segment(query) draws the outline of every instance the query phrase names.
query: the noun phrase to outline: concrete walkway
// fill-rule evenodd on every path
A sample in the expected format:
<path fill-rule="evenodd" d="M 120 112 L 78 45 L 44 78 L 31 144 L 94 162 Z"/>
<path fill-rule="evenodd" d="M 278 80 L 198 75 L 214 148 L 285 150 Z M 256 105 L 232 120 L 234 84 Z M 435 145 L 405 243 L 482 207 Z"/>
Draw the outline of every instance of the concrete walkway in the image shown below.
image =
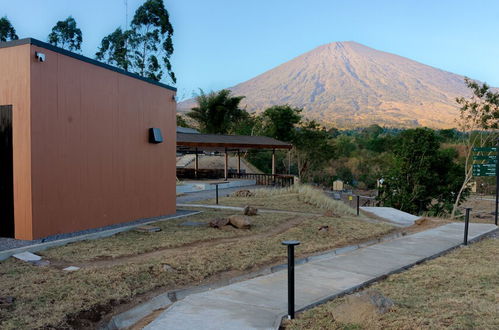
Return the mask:
<path fill-rule="evenodd" d="M 405 269 L 418 263 L 437 256 L 462 244 L 464 224 L 460 223 L 452 223 L 433 229 L 367 247 L 345 254 L 317 260 L 296 267 L 296 311 L 301 310 L 352 291 L 388 275 Z M 281 271 L 205 292 L 191 295 L 175 303 L 144 329 L 278 329 L 282 319 L 286 315 L 287 305 L 287 271 Z M 495 225 L 483 224 L 470 224 L 469 240 L 476 239 L 497 229 Z"/>
<path fill-rule="evenodd" d="M 216 195 L 215 190 L 206 190 L 204 191 L 186 193 L 185 195 L 177 196 L 176 203 L 187 203 L 204 200 L 211 199 L 215 199 Z M 265 188 L 264 186 L 260 186 L 252 185 L 254 186 L 235 187 L 222 189 L 222 186 L 220 186 L 219 191 L 219 197 L 224 197 L 228 196 L 233 193 L 243 189 L 248 189 L 248 190 L 260 188 Z"/>
<path fill-rule="evenodd" d="M 365 212 L 399 225 L 405 227 L 413 225 L 415 221 L 419 219 L 420 217 L 408 213 L 394 208 L 388 207 L 361 207 L 360 209 Z"/>

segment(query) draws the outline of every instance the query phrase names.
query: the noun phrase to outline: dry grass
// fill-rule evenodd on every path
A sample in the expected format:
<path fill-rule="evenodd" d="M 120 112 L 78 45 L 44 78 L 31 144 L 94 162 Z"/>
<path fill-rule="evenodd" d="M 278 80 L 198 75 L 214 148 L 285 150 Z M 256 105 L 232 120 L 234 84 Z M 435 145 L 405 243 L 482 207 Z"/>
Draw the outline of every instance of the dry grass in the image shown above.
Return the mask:
<path fill-rule="evenodd" d="M 56 265 L 59 260 L 76 259 L 83 262 L 83 268 L 76 272 L 65 272 L 56 267 L 40 268 L 12 259 L 0 263 L 0 297 L 13 296 L 16 302 L 9 308 L 0 309 L 0 329 L 19 329 L 51 326 L 72 328 L 93 327 L 102 314 L 109 313 L 116 304 L 129 302 L 139 295 L 161 289 L 161 291 L 208 282 L 225 274 L 232 276 L 257 269 L 263 266 L 285 262 L 286 251 L 279 242 L 286 239 L 297 239 L 303 242 L 297 250 L 298 257 L 380 236 L 393 231 L 393 226 L 363 222 L 354 217 L 339 218 L 274 214 L 254 217 L 256 226 L 251 231 L 221 230 L 206 228 L 178 226 L 179 222 L 190 221 L 207 221 L 211 217 L 225 215 L 223 211 L 210 211 L 203 214 L 157 224 L 162 227 L 162 232 L 148 234 L 131 232 L 123 233 L 107 239 L 76 243 L 42 252 Z M 165 250 L 148 257 L 123 257 L 108 264 L 102 263 L 102 257 L 125 256 L 173 246 L 178 248 Z M 294 220 L 296 225 L 272 235 L 272 228 L 285 224 Z M 316 229 L 323 225 L 330 226 L 330 232 L 320 232 Z M 238 237 L 232 241 L 227 237 Z"/>
<path fill-rule="evenodd" d="M 300 329 L 439 329 L 443 328 L 462 329 L 499 329 L 499 238 L 483 240 L 466 248 L 461 248 L 445 256 L 415 267 L 406 272 L 394 275 L 372 287 L 396 302 L 396 308 L 392 311 L 380 316 L 366 324 L 342 324 L 335 321 L 332 312 L 336 306 L 342 303 L 345 299 L 338 299 L 303 313 L 298 319 L 288 324 L 286 328 L 295 330 Z"/>
<path fill-rule="evenodd" d="M 320 190 L 308 185 L 296 185 L 286 188 L 262 189 L 252 190 L 253 196 L 249 197 L 237 197 L 235 196 L 223 197 L 219 199 L 219 205 L 238 206 L 242 207 L 246 205 L 250 205 L 261 208 L 270 209 L 275 209 L 300 212 L 320 213 L 328 210 L 340 215 L 355 215 L 355 210 L 340 201 L 335 200 L 327 196 Z M 200 203 L 211 204 L 215 204 L 214 198 Z"/>

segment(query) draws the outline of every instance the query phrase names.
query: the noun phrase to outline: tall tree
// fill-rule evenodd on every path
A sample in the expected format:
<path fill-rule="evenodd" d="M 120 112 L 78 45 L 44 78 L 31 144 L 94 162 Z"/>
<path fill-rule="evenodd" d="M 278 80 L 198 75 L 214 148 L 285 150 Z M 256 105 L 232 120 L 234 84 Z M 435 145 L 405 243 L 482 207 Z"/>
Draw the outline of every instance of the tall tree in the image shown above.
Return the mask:
<path fill-rule="evenodd" d="M 440 145 L 438 137 L 432 130 L 424 128 L 406 130 L 401 133 L 394 146 L 392 164 L 383 177 L 384 181 L 379 198 L 385 206 L 391 206 L 406 212 L 415 214 L 420 212 L 429 211 L 436 215 L 451 211 L 454 197 L 459 189 L 459 182 L 462 177 L 461 166 L 454 161 L 458 154 L 453 150 L 440 150 Z"/>
<path fill-rule="evenodd" d="M 492 91 L 489 86 L 485 83 L 480 84 L 466 77 L 465 82 L 468 87 L 472 92 L 472 96 L 468 98 L 462 97 L 456 99 L 457 103 L 461 106 L 460 111 L 460 116 L 458 121 L 460 130 L 465 133 L 463 143 L 465 147 L 465 156 L 464 179 L 458 192 L 455 198 L 454 205 L 452 210 L 451 217 L 455 216 L 458 206 L 462 200 L 462 196 L 466 191 L 469 183 L 473 177 L 472 172 L 473 165 L 472 156 L 473 147 L 479 147 L 490 146 L 498 135 L 492 131 L 499 129 L 499 93 Z"/>
<path fill-rule="evenodd" d="M 48 36 L 48 42 L 53 45 L 75 52 L 81 52 L 81 45 L 83 40 L 82 35 L 82 31 L 77 27 L 77 23 L 73 17 L 69 16 L 66 20 L 62 21 L 58 21 L 54 27 L 53 26 L 52 31 Z"/>
<path fill-rule="evenodd" d="M 262 126 L 263 134 L 283 141 L 292 142 L 295 135 L 295 127 L 302 119 L 301 113 L 302 109 L 292 107 L 288 105 L 277 105 L 266 109 L 261 115 L 263 128 Z"/>
<path fill-rule="evenodd" d="M 124 31 L 120 28 L 117 28 L 114 32 L 104 37 L 99 48 L 98 52 L 96 54 L 96 58 L 107 63 L 118 67 L 124 70 L 128 71 L 131 66 L 131 62 L 129 52 L 129 45 L 131 30 Z"/>
<path fill-rule="evenodd" d="M 239 104 L 244 97 L 245 96 L 231 96 L 231 91 L 225 89 L 218 92 L 213 92 L 206 94 L 201 90 L 199 95 L 195 98 L 199 106 L 193 108 L 186 115 L 191 118 L 197 123 L 200 130 L 205 133 L 218 134 L 225 134 L 229 133 L 236 123 L 241 120 L 246 119 L 248 115 L 246 111 L 239 108 Z"/>
<path fill-rule="evenodd" d="M 134 69 L 139 75 L 158 81 L 162 79 L 165 70 L 174 84 L 177 81 L 171 65 L 170 58 L 174 50 L 172 38 L 174 31 L 169 19 L 169 14 L 164 5 L 163 0 L 148 0 L 137 9 L 131 23 L 131 42 L 133 50 L 132 61 Z"/>
<path fill-rule="evenodd" d="M 0 42 L 4 42 L 13 40 L 17 40 L 19 39 L 14 28 L 11 23 L 5 15 L 4 17 L 0 18 Z"/>

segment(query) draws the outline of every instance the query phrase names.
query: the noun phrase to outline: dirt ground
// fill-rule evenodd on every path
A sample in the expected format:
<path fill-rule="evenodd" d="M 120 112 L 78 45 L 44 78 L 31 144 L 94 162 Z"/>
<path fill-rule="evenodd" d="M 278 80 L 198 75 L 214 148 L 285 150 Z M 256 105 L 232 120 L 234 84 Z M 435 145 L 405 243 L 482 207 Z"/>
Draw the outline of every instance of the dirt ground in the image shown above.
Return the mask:
<path fill-rule="evenodd" d="M 461 213 L 464 214 L 466 208 L 472 208 L 470 221 L 475 222 L 490 223 L 494 223 L 495 207 L 495 195 L 487 195 L 471 194 L 468 198 L 459 208 Z"/>

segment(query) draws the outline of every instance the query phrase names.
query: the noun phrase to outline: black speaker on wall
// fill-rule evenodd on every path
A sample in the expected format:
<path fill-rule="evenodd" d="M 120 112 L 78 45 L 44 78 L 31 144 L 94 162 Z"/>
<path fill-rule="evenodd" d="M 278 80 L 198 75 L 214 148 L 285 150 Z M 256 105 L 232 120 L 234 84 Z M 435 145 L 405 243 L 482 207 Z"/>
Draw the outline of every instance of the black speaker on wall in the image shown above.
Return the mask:
<path fill-rule="evenodd" d="M 154 144 L 158 144 L 163 142 L 163 138 L 162 136 L 161 129 L 159 128 L 150 128 L 149 131 L 149 142 Z"/>

